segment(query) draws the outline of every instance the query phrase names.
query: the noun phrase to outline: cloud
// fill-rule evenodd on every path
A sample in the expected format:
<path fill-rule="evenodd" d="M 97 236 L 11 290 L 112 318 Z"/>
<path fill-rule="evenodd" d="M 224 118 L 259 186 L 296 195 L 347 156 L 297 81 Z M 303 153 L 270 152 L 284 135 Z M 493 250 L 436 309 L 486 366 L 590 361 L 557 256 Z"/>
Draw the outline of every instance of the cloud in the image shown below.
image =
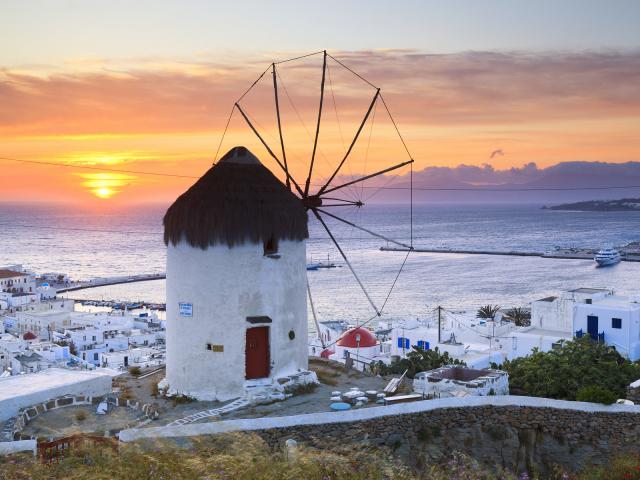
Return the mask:
<path fill-rule="evenodd" d="M 420 171 L 414 173 L 414 181 L 419 183 L 424 182 L 427 184 L 453 184 L 462 183 L 476 185 L 495 185 L 509 183 L 525 183 L 540 178 L 545 169 L 540 169 L 535 163 L 531 162 L 526 164 L 521 167 L 514 167 L 503 169 L 496 169 L 487 163 L 479 166 L 462 164 L 455 167 L 428 167 Z"/>
<path fill-rule="evenodd" d="M 431 125 L 518 124 L 566 119 L 592 119 L 638 117 L 640 109 L 640 52 L 532 53 L 469 52 L 437 55 L 408 50 L 337 52 L 336 57 L 381 88 L 393 112 L 403 124 Z M 96 71 L 76 71 L 46 75 L 8 70 L 0 71 L 0 136 L 118 134 L 216 131 L 223 128 L 230 107 L 261 70 L 254 58 L 245 66 L 236 63 L 194 62 L 164 62 L 160 59 L 147 59 L 138 66 L 121 69 L 107 61 L 97 63 Z M 296 103 L 299 112 L 311 126 L 317 108 L 319 64 L 309 61 L 294 69 L 294 63 L 281 66 L 282 83 Z M 330 60 L 334 97 L 342 115 L 355 118 L 365 110 L 373 90 Z M 270 72 L 244 101 L 255 116 L 271 120 L 274 113 Z M 281 102 L 286 109 L 288 99 L 281 89 Z"/>

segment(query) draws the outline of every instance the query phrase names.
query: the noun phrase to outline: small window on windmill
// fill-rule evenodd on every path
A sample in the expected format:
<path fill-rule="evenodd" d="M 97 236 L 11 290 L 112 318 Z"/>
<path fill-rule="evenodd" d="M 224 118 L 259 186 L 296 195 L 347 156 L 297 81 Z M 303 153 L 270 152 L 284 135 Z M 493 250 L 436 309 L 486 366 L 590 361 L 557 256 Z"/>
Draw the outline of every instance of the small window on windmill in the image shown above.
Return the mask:
<path fill-rule="evenodd" d="M 272 235 L 269 239 L 265 240 L 263 244 L 264 250 L 264 256 L 267 256 L 271 258 L 281 258 L 278 254 L 278 242 Z"/>

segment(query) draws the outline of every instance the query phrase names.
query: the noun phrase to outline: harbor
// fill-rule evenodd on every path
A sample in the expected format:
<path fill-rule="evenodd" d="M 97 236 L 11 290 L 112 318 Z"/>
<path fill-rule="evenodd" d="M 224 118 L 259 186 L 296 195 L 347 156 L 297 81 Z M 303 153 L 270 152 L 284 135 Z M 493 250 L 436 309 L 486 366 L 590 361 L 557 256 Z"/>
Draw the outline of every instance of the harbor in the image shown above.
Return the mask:
<path fill-rule="evenodd" d="M 410 251 L 420 253 L 455 254 L 480 255 L 511 256 L 530 257 L 536 257 L 552 259 L 562 259 L 593 260 L 599 250 L 581 248 L 557 248 L 556 250 L 544 252 L 534 251 L 521 251 L 481 250 L 438 248 L 431 248 L 413 247 Z M 620 261 L 633 262 L 640 262 L 640 251 L 638 248 L 638 242 L 634 242 L 618 249 L 620 253 Z M 408 252 L 407 248 L 383 246 L 379 250 L 389 252 Z"/>
<path fill-rule="evenodd" d="M 166 273 L 152 273 L 150 274 L 144 274 L 124 276 L 106 277 L 95 278 L 89 280 L 69 283 L 69 282 L 60 286 L 54 285 L 58 293 L 63 293 L 91 288 L 108 286 L 122 284 L 141 282 L 145 281 L 166 279 Z"/>

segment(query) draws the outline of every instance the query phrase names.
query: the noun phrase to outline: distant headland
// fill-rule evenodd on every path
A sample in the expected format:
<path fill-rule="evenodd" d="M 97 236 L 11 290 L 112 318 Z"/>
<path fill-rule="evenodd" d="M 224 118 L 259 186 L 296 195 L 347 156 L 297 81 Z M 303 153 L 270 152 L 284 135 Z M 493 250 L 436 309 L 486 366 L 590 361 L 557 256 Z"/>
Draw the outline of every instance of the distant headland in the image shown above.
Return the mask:
<path fill-rule="evenodd" d="M 626 199 L 612 200 L 594 200 L 548 206 L 543 206 L 542 209 L 569 211 L 640 211 L 640 198 L 624 198 Z"/>

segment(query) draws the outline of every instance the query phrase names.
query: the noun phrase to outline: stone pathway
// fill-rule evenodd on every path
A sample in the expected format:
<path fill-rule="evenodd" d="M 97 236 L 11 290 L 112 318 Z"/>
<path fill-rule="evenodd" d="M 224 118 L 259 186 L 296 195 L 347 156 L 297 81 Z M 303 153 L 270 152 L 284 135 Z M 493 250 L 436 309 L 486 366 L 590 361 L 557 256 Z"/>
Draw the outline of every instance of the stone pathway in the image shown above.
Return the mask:
<path fill-rule="evenodd" d="M 221 407 L 204 411 L 198 412 L 180 419 L 173 421 L 165 426 L 179 426 L 196 422 L 205 418 L 215 417 L 219 417 L 223 414 L 238 410 L 249 405 L 249 401 L 242 398 L 240 398 Z"/>

